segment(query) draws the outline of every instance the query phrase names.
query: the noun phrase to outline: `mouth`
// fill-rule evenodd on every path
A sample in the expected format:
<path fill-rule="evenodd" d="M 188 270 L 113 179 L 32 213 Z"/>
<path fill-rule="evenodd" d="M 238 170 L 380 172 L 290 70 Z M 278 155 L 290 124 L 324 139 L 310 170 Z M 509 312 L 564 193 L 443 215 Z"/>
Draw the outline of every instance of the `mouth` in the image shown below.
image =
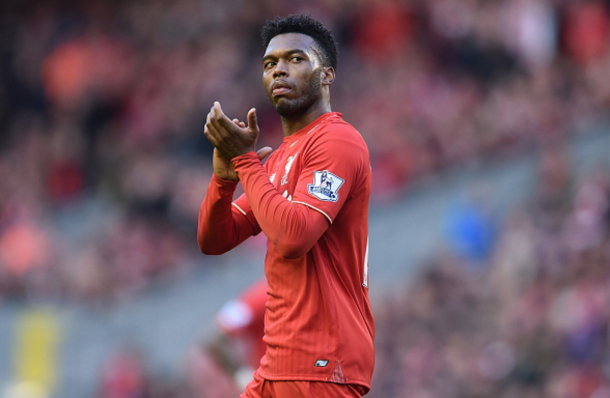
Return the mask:
<path fill-rule="evenodd" d="M 275 97 L 283 95 L 291 91 L 291 87 L 286 82 L 279 80 L 273 83 L 271 88 L 272 92 L 272 95 Z"/>

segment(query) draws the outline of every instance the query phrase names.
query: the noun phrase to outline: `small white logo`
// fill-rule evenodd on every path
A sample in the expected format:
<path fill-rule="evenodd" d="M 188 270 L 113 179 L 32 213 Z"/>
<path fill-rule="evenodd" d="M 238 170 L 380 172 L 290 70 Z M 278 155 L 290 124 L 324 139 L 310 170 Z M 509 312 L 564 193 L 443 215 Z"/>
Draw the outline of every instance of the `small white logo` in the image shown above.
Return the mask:
<path fill-rule="evenodd" d="M 345 180 L 325 170 L 323 171 L 314 171 L 314 180 L 313 184 L 308 184 L 308 192 L 319 200 L 336 202 L 338 199 L 338 191 L 343 184 Z"/>
<path fill-rule="evenodd" d="M 276 173 L 275 175 L 275 173 L 273 174 L 269 177 L 271 183 L 272 182 L 273 184 L 275 177 Z"/>
<path fill-rule="evenodd" d="M 292 164 L 296 156 L 295 154 L 294 156 L 290 156 L 287 160 L 287 162 L 285 168 L 285 173 L 282 178 L 281 181 L 281 185 L 283 185 L 287 184 L 287 182 L 288 174 L 292 166 Z"/>
<path fill-rule="evenodd" d="M 328 365 L 329 361 L 327 360 L 317 360 L 314 365 L 316 367 L 326 367 Z"/>

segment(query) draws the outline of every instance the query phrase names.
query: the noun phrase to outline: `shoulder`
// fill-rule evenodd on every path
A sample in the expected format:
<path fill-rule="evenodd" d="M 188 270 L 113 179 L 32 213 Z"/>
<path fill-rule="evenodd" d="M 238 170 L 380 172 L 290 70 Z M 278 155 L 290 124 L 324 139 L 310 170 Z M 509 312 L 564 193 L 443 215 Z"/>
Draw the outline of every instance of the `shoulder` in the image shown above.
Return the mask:
<path fill-rule="evenodd" d="M 313 132 L 310 142 L 311 146 L 324 146 L 340 152 L 341 156 L 360 155 L 368 154 L 368 148 L 362 136 L 356 128 L 341 118 L 336 116 L 320 127 L 318 131 Z"/>
<path fill-rule="evenodd" d="M 370 158 L 368 148 L 360 133 L 351 125 L 340 119 L 327 122 L 316 131 L 311 133 L 303 152 L 303 159 L 305 165 L 319 171 L 326 170 L 346 181 L 352 181 L 365 175 L 370 169 Z"/>
<path fill-rule="evenodd" d="M 364 142 L 361 135 L 357 129 L 352 125 L 340 117 L 336 117 L 330 119 L 326 125 L 322 126 L 322 132 L 339 134 L 347 137 L 356 139 Z"/>

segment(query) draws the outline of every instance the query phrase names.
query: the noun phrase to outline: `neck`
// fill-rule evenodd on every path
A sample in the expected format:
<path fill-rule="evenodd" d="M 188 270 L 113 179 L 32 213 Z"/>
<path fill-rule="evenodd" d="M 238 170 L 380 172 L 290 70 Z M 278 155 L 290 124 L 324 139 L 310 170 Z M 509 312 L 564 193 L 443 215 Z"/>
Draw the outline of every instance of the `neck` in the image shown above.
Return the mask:
<path fill-rule="evenodd" d="M 331 112 L 331 108 L 330 103 L 326 102 L 321 102 L 316 105 L 310 109 L 304 114 L 296 117 L 281 117 L 282 129 L 283 127 L 284 136 L 287 137 L 291 135 L 305 127 L 324 114 Z"/>

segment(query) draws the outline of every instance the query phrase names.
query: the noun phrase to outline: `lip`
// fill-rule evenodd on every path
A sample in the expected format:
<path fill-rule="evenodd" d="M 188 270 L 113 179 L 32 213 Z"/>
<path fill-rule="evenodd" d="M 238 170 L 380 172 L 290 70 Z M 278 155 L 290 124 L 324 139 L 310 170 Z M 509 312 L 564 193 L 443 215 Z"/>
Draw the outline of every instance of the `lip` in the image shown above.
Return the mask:
<path fill-rule="evenodd" d="M 288 93 L 291 89 L 290 85 L 284 81 L 280 80 L 278 80 L 273 83 L 271 87 L 272 95 L 275 97 Z"/>

